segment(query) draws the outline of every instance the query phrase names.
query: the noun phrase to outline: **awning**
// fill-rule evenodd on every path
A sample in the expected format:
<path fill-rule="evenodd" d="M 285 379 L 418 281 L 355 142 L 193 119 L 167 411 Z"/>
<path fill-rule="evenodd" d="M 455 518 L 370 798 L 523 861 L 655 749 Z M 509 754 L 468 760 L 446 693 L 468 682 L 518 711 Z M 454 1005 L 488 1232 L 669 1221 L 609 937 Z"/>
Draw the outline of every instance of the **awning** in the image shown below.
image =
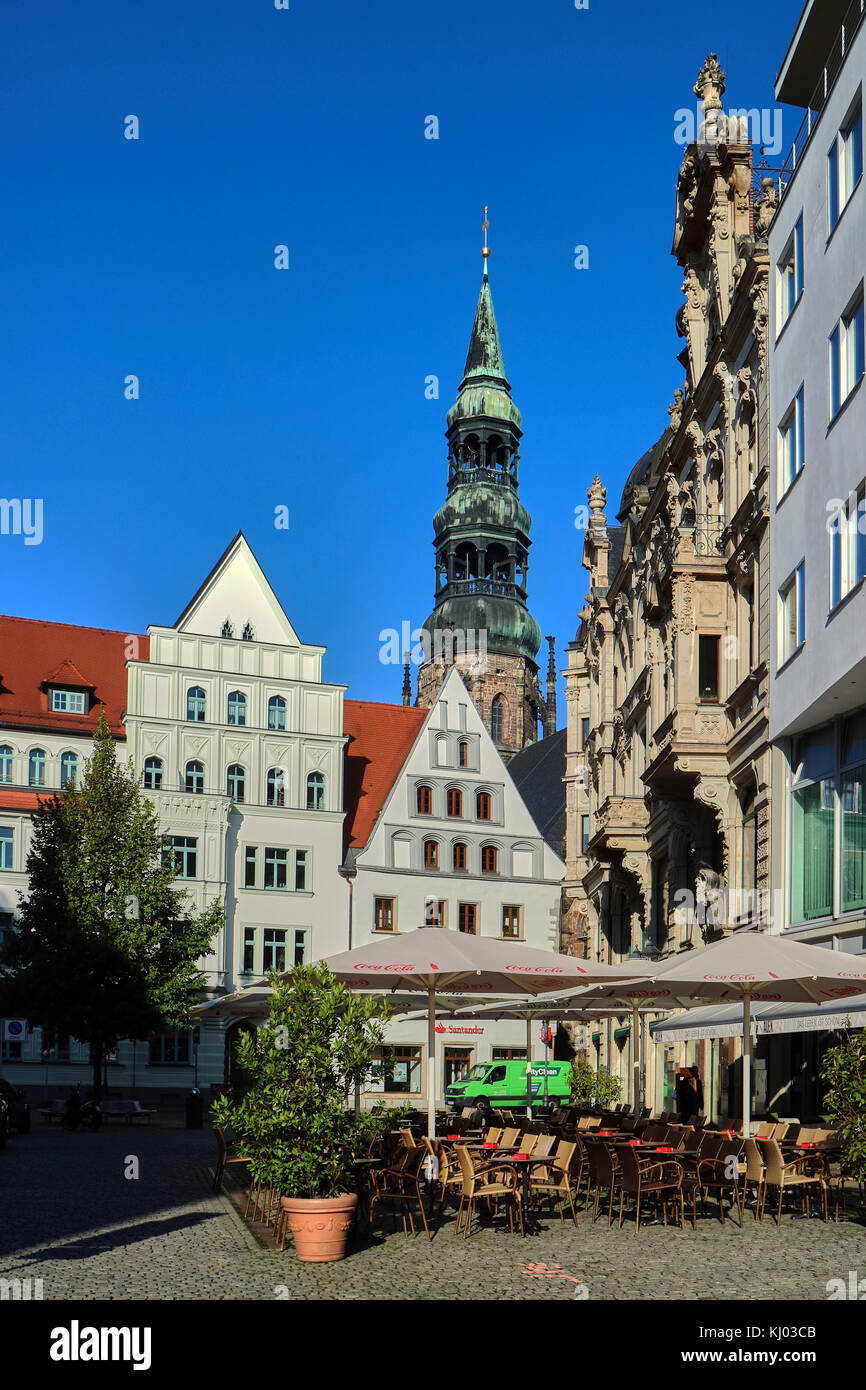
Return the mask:
<path fill-rule="evenodd" d="M 858 995 L 844 1001 L 820 1005 L 798 1004 L 753 1004 L 752 1015 L 757 1035 L 779 1035 L 785 1033 L 830 1031 L 866 1026 L 866 995 Z M 742 1037 L 742 1006 L 726 1004 L 691 1010 L 649 1026 L 652 1037 L 665 1042 L 688 1041 L 719 1037 Z"/>

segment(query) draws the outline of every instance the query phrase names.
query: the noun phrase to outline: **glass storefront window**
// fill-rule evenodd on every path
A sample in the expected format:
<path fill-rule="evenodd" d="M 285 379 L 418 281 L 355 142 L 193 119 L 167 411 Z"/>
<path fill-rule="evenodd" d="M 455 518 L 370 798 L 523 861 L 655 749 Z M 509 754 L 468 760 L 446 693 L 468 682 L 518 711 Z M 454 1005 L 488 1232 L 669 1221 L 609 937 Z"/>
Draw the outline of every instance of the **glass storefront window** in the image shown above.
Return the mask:
<path fill-rule="evenodd" d="M 842 774 L 841 795 L 841 812 L 842 816 L 841 847 L 842 859 L 841 908 L 843 912 L 866 907 L 866 812 L 864 790 L 866 783 L 866 765 L 846 771 Z"/>
<path fill-rule="evenodd" d="M 833 909 L 834 820 L 832 780 L 825 779 L 794 790 L 793 800 L 792 853 L 792 922 L 810 920 L 830 915 Z"/>
<path fill-rule="evenodd" d="M 420 1046 L 395 1045 L 397 1046 L 376 1049 L 377 1060 L 381 1061 L 390 1058 L 382 1079 L 383 1090 L 387 1092 L 406 1093 L 421 1092 L 421 1065 L 422 1051 Z"/>

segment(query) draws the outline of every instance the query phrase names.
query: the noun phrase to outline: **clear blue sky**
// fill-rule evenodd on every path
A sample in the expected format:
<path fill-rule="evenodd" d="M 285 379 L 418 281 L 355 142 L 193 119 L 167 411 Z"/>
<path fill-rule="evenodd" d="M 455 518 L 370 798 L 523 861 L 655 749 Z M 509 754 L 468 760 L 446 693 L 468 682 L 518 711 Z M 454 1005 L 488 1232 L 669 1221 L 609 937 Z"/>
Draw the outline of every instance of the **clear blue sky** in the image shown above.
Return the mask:
<path fill-rule="evenodd" d="M 772 107 L 772 84 L 799 13 L 800 0 L 767 0 L 759 7 L 591 2 L 582 12 L 570 0 L 294 1 L 286 13 L 267 0 L 90 0 L 72 4 L 6 0 L 3 12 L 3 163 L 0 496 L 44 499 L 44 542 L 0 535 L 0 612 L 136 631 L 174 620 L 237 530 L 243 528 L 302 639 L 327 645 L 326 679 L 348 683 L 352 697 L 399 701 L 401 671 L 379 664 L 379 629 L 424 621 L 433 601 L 432 515 L 445 497 L 445 414 L 457 392 L 480 282 L 481 209 L 490 204 L 491 280 L 507 369 L 524 419 L 520 493 L 533 518 L 529 600 L 543 632 L 556 633 L 561 665 L 587 585 L 573 513 L 597 470 L 615 502 L 630 466 L 667 424 L 666 408 L 683 377 L 674 322 L 682 280 L 671 254 L 676 177 L 683 151 L 673 140 L 675 109 L 696 105 L 691 89 L 707 51 L 716 50 L 728 78 L 725 106 Z M 289 505 L 290 530 L 274 530 L 274 507 Z M 140 400 L 123 398 L 127 374 L 140 377 Z M 289 246 L 290 269 L 274 269 L 275 245 Z M 589 247 L 589 270 L 573 268 L 575 245 Z M 139 117 L 140 139 L 124 139 L 124 117 Z M 424 399 L 427 375 L 440 377 L 440 399 Z M 424 139 L 426 116 L 439 117 L 439 140 Z M 785 111 L 784 141 L 792 140 L 800 116 Z"/>

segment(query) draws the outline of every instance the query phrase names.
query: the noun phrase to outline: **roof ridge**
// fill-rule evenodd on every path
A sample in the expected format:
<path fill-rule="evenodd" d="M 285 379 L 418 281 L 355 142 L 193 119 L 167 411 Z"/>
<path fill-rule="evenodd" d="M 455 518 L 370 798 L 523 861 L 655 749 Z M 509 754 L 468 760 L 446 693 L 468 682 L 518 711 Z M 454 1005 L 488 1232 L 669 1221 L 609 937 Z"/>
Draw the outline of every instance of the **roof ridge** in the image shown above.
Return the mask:
<path fill-rule="evenodd" d="M 136 632 L 130 629 L 108 629 L 90 625 L 65 623 L 60 621 L 42 618 L 30 618 L 14 615 L 0 614 L 0 622 L 11 622 L 65 628 L 76 631 L 105 633 L 109 635 L 128 636 L 138 636 L 146 638 L 148 634 Z"/>

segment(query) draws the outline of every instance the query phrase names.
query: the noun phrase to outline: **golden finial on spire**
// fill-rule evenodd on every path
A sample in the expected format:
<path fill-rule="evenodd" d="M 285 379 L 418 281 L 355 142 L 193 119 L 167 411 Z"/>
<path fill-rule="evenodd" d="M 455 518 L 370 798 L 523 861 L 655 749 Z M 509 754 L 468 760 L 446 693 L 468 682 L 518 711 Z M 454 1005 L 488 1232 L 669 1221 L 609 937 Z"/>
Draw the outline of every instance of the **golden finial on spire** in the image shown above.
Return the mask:
<path fill-rule="evenodd" d="M 490 255 L 490 251 L 487 242 L 487 232 L 489 227 L 488 212 L 488 207 L 485 205 L 483 226 L 484 236 L 484 245 L 482 251 L 482 256 L 485 262 L 485 274 L 486 272 L 486 262 Z"/>

